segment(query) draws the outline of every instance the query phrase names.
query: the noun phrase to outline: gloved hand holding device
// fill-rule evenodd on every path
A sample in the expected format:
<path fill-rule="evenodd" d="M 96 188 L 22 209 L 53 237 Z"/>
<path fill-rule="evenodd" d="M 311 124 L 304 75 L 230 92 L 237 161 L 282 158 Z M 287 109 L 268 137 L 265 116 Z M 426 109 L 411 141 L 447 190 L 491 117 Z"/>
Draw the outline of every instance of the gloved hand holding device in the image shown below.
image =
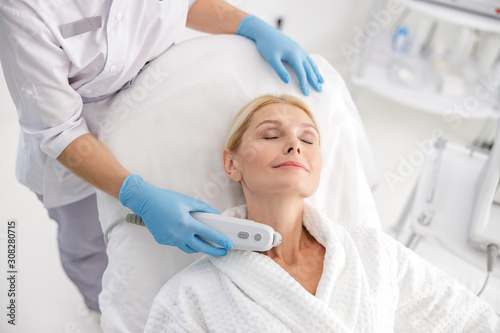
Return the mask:
<path fill-rule="evenodd" d="M 255 42 L 260 53 L 273 68 L 283 81 L 287 83 L 291 80 L 288 72 L 281 61 L 285 61 L 289 63 L 296 73 L 302 90 L 305 95 L 309 95 L 309 89 L 307 81 L 309 81 L 315 90 L 322 91 L 321 85 L 324 81 L 317 67 L 305 51 L 294 41 L 275 28 L 253 15 L 249 15 L 242 20 L 237 30 L 237 34 L 248 38 Z"/>
<path fill-rule="evenodd" d="M 185 195 L 172 191 L 158 188 L 147 183 L 138 175 L 130 175 L 124 181 L 121 187 L 119 195 L 120 202 L 142 218 L 157 242 L 161 244 L 175 246 L 187 253 L 203 252 L 210 255 L 221 256 L 226 254 L 226 249 L 233 249 L 232 243 L 228 238 L 193 218 L 188 212 L 193 211 L 199 211 L 218 214 L 219 212 L 205 203 Z M 203 237 L 220 245 L 225 249 L 215 247 L 197 237 Z"/>

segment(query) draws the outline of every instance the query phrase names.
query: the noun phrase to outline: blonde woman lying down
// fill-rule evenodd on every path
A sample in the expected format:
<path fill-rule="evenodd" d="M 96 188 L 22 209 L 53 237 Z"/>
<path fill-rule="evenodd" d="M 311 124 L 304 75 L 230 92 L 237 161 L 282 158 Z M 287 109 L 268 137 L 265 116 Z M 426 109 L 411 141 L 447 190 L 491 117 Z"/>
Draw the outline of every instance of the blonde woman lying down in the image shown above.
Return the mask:
<path fill-rule="evenodd" d="M 500 320 L 491 307 L 450 277 L 433 267 L 380 230 L 360 226 L 344 227 L 330 220 L 303 200 L 315 192 L 319 184 L 322 162 L 318 127 L 311 112 L 303 102 L 292 96 L 261 96 L 247 104 L 235 118 L 223 155 L 224 168 L 229 177 L 241 184 L 247 204 L 227 210 L 225 214 L 249 219 L 270 225 L 283 236 L 282 244 L 266 252 L 230 251 L 223 257 L 204 256 L 166 283 L 156 297 L 147 323 L 146 332 L 412 332 L 500 332 Z"/>

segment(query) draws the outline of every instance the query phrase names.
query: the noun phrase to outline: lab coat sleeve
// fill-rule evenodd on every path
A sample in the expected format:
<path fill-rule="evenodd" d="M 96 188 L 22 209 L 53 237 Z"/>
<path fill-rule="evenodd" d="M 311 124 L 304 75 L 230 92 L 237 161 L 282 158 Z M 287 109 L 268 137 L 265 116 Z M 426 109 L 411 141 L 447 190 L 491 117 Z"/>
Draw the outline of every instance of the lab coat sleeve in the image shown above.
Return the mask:
<path fill-rule="evenodd" d="M 479 298 L 459 282 L 437 268 L 431 265 L 412 251 L 399 244 L 396 247 L 397 259 L 399 266 L 398 280 L 399 286 L 399 300 L 395 318 L 395 331 L 414 332 L 500 332 L 500 319 L 489 304 Z"/>
<path fill-rule="evenodd" d="M 53 158 L 57 158 L 60 154 L 74 139 L 89 132 L 85 120 L 81 117 L 82 107 L 82 100 L 79 94 L 69 85 L 68 76 L 70 61 L 48 26 L 33 9 L 24 3 L 18 3 L 15 9 L 8 5 L 8 2 L 1 2 L 0 7 L 0 58 L 6 81 L 12 98 L 17 109 L 21 130 L 34 138 L 39 143 L 41 151 Z"/>

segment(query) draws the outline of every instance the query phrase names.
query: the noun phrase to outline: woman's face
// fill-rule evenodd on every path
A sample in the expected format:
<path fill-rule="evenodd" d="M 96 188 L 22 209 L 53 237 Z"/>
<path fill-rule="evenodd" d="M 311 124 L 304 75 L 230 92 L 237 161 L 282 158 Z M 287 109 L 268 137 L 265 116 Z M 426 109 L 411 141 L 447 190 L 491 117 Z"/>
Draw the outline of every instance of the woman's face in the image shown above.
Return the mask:
<path fill-rule="evenodd" d="M 226 151 L 224 157 L 225 170 L 233 180 L 240 181 L 245 191 L 250 191 L 256 194 L 269 194 L 284 193 L 306 197 L 311 196 L 317 189 L 319 182 L 322 164 L 322 159 L 319 144 L 319 135 L 311 119 L 303 110 L 295 106 L 284 104 L 270 104 L 255 112 L 244 135 L 238 152 L 233 155 Z"/>

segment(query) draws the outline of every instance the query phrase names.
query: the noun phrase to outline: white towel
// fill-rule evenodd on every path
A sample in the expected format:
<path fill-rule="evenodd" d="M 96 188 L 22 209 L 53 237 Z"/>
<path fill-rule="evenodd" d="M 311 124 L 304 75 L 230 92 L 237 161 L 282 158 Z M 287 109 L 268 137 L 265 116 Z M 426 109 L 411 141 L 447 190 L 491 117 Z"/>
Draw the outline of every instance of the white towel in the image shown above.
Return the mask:
<path fill-rule="evenodd" d="M 343 227 L 334 223 L 306 203 L 303 219 L 305 227 L 326 249 L 323 273 L 315 295 L 308 292 L 279 265 L 267 256 L 251 251 L 231 251 L 224 257 L 204 256 L 166 283 L 156 297 L 144 332 L 385 332 L 500 332 L 500 320 L 489 304 L 478 298 L 464 287 L 379 230 L 363 226 Z M 245 218 L 245 208 L 240 206 L 224 214 Z"/>

